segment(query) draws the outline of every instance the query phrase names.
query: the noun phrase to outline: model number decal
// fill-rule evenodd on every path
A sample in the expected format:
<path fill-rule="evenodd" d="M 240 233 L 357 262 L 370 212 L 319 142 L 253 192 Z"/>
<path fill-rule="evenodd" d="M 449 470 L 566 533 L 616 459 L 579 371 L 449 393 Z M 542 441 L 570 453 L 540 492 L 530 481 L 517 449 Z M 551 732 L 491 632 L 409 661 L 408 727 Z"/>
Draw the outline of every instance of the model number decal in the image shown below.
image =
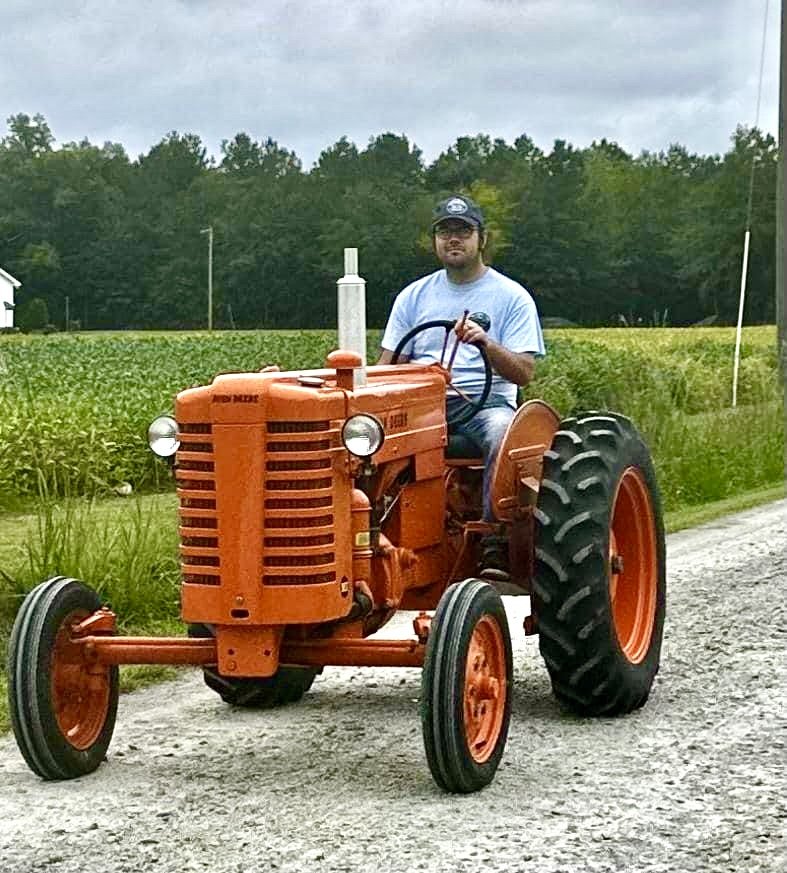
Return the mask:
<path fill-rule="evenodd" d="M 212 400 L 213 403 L 259 403 L 259 395 L 251 394 L 214 394 Z"/>
<path fill-rule="evenodd" d="M 383 425 L 386 430 L 394 430 L 404 428 L 408 425 L 408 413 L 404 410 L 394 411 L 386 415 L 381 416 Z"/>

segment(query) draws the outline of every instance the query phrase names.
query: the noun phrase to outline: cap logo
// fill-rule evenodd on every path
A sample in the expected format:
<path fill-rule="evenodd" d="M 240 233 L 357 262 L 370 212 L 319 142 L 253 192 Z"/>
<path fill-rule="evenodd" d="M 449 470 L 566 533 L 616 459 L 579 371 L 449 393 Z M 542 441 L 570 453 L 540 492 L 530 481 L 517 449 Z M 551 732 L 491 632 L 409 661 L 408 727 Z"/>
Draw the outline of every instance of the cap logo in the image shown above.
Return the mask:
<path fill-rule="evenodd" d="M 468 207 L 464 200 L 457 198 L 453 198 L 446 203 L 446 212 L 453 214 L 462 214 L 468 212 Z"/>

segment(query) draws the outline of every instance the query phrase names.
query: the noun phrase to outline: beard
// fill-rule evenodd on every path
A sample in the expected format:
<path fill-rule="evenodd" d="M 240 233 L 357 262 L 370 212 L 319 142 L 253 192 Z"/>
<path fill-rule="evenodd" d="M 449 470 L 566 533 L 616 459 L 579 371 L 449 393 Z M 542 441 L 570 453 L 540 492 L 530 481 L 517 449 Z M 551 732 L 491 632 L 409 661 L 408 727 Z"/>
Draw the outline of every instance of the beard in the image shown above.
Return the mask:
<path fill-rule="evenodd" d="M 461 270 L 476 263 L 479 254 L 475 246 L 473 251 L 469 251 L 466 247 L 458 248 L 443 251 L 439 257 L 444 266 L 451 269 Z"/>

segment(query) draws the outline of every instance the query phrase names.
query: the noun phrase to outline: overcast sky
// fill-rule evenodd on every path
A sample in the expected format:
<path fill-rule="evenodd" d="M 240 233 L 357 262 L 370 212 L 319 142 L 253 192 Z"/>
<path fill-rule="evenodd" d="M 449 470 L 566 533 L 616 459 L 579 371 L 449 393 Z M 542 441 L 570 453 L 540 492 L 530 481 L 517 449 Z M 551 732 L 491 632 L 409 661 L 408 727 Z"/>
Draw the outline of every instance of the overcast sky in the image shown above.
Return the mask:
<path fill-rule="evenodd" d="M 211 154 L 220 155 L 220 142 L 243 130 L 255 139 L 271 137 L 298 154 L 307 170 L 324 150 L 344 134 L 363 148 L 371 136 L 387 131 L 408 136 L 430 162 L 460 136 L 482 132 L 511 142 L 524 132 L 547 151 L 556 137 L 582 147 L 605 136 L 631 152 L 657 151 L 676 141 L 699 153 L 725 152 L 737 123 L 754 124 L 765 0 L 366 0 L 222 0 L 0 0 L 0 110 L 4 118 L 20 112 L 45 115 L 58 143 L 85 138 L 98 145 L 107 140 L 123 143 L 132 158 L 147 151 L 171 130 L 199 134 Z M 759 126 L 775 134 L 777 123 L 780 1 L 771 0 Z"/>

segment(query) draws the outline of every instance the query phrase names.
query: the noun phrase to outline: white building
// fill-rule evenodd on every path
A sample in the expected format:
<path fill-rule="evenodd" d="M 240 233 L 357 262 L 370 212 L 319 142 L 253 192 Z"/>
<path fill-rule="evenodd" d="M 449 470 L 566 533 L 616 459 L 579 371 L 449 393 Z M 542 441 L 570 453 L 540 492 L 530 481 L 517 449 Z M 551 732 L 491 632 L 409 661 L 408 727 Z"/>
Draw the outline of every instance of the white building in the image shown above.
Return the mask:
<path fill-rule="evenodd" d="M 21 286 L 20 282 L 0 267 L 0 329 L 5 328 L 10 328 L 14 326 L 14 291 Z"/>

